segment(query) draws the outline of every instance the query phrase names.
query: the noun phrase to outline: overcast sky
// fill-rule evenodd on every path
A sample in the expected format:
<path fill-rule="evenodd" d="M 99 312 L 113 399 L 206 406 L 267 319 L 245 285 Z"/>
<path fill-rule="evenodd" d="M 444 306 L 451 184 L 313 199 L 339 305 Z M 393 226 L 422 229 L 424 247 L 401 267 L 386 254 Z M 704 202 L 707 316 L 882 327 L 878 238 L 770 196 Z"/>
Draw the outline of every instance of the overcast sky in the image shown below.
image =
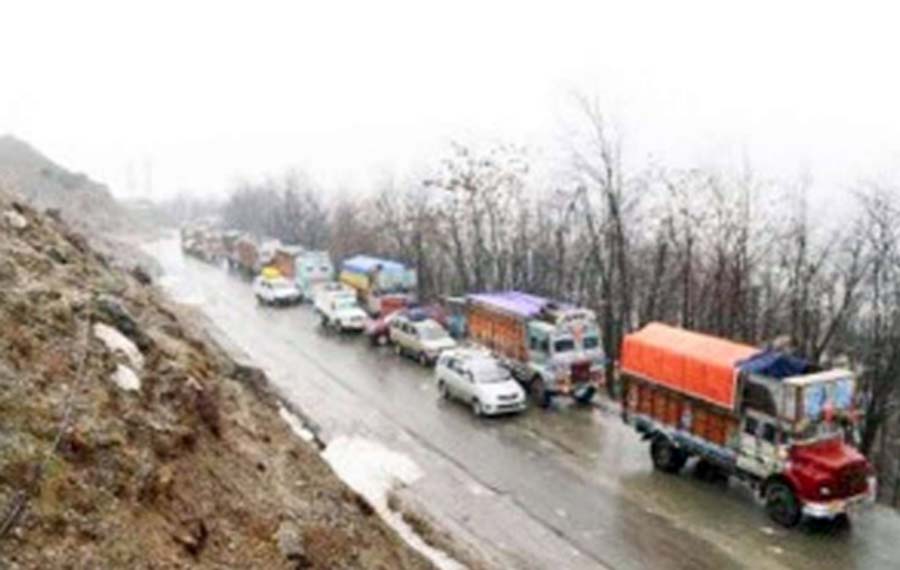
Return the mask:
<path fill-rule="evenodd" d="M 854 178 L 890 170 L 900 155 L 900 34 L 892 3 L 846 2 L 853 8 L 827 9 L 824 2 L 495 2 L 483 1 L 161 2 L 49 2 L 29 0 L 0 7 L 0 130 L 26 139 L 58 162 L 108 183 L 118 196 L 144 192 L 146 164 L 152 165 L 154 196 L 160 197 L 180 191 L 221 192 L 239 176 L 253 177 L 298 165 L 329 186 L 364 187 L 380 172 L 399 171 L 435 155 L 449 138 L 502 138 L 541 146 L 558 142 L 573 90 L 599 96 L 624 131 L 627 152 L 637 164 L 649 154 L 670 165 L 699 164 L 745 153 L 760 172 L 787 177 L 809 169 L 825 195 L 843 191 Z"/>

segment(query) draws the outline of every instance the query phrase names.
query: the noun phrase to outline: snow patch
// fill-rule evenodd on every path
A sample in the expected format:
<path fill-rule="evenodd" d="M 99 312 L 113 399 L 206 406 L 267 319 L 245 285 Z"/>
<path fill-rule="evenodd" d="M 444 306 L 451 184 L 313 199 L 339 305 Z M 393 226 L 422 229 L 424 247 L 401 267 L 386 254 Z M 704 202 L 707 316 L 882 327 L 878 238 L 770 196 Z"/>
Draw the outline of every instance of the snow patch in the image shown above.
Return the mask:
<path fill-rule="evenodd" d="M 28 225 L 28 221 L 25 217 L 13 210 L 7 210 L 2 214 L 6 224 L 14 229 L 19 230 L 25 229 Z"/>
<path fill-rule="evenodd" d="M 110 351 L 115 352 L 120 351 L 125 354 L 134 368 L 139 370 L 143 368 L 144 364 L 144 358 L 141 352 L 131 340 L 126 337 L 117 329 L 103 323 L 95 323 L 93 327 L 94 335 L 104 343 Z"/>
<path fill-rule="evenodd" d="M 307 442 L 312 442 L 315 438 L 314 434 L 308 429 L 300 418 L 280 404 L 279 409 L 279 415 L 289 426 L 296 435 Z"/>
<path fill-rule="evenodd" d="M 342 480 L 367 499 L 383 519 L 400 534 L 407 543 L 424 555 L 441 570 L 465 570 L 465 566 L 456 561 L 446 553 L 430 546 L 404 521 L 401 514 L 393 511 L 386 505 L 389 491 L 411 484 L 425 475 L 423 471 L 411 458 L 387 448 L 378 442 L 362 438 L 339 436 L 328 444 L 322 455 Z"/>
<path fill-rule="evenodd" d="M 140 390 L 141 384 L 140 378 L 137 375 L 130 367 L 122 364 L 118 364 L 116 369 L 110 378 L 122 389 L 128 391 L 136 391 Z"/>

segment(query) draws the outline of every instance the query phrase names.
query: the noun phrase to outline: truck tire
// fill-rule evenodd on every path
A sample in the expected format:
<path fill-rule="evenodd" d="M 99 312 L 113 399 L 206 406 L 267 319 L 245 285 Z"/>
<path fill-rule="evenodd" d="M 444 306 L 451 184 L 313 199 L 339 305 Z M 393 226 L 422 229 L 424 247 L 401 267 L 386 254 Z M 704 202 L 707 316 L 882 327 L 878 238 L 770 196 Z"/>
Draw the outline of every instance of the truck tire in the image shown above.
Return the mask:
<path fill-rule="evenodd" d="M 547 390 L 543 378 L 538 375 L 535 375 L 529 384 L 530 390 L 535 401 L 541 408 L 545 409 L 549 408 L 552 403 L 552 395 Z"/>
<path fill-rule="evenodd" d="M 687 454 L 678 448 L 666 436 L 658 436 L 652 440 L 651 449 L 651 458 L 656 469 L 665 473 L 674 474 L 678 473 L 687 461 Z"/>
<path fill-rule="evenodd" d="M 323 314 L 321 317 L 321 326 L 326 329 L 329 325 L 329 321 L 327 317 Z"/>
<path fill-rule="evenodd" d="M 802 508 L 795 494 L 788 484 L 782 481 L 775 481 L 768 484 L 765 491 L 765 504 L 766 512 L 772 521 L 786 528 L 791 528 L 797 525 L 800 521 L 802 517 Z"/>

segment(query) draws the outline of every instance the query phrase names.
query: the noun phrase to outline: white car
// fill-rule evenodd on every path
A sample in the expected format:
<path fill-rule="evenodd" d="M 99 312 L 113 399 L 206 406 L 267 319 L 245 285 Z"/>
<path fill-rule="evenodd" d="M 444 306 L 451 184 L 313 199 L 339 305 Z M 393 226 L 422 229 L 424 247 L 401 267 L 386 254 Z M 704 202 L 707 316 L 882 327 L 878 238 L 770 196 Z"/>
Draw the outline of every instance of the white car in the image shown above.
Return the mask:
<path fill-rule="evenodd" d="M 368 316 L 358 305 L 355 295 L 342 291 L 333 291 L 323 290 L 318 293 L 314 301 L 316 311 L 320 314 L 323 326 L 332 327 L 341 332 L 362 332 L 368 321 Z"/>
<path fill-rule="evenodd" d="M 389 337 L 399 355 L 408 355 L 414 358 L 424 366 L 429 366 L 435 363 L 442 352 L 456 347 L 456 343 L 439 323 L 429 318 L 416 319 L 401 313 L 391 319 L 389 325 Z"/>
<path fill-rule="evenodd" d="M 435 374 L 439 393 L 444 399 L 454 398 L 470 405 L 475 416 L 523 412 L 527 406 L 526 393 L 519 383 L 513 378 L 509 370 L 487 352 L 475 349 L 459 349 L 444 352 L 438 359 Z"/>
<path fill-rule="evenodd" d="M 286 305 L 299 303 L 302 296 L 300 291 L 294 283 L 282 277 L 268 278 L 261 275 L 256 277 L 253 283 L 252 288 L 257 299 L 261 304 L 274 305 Z"/>

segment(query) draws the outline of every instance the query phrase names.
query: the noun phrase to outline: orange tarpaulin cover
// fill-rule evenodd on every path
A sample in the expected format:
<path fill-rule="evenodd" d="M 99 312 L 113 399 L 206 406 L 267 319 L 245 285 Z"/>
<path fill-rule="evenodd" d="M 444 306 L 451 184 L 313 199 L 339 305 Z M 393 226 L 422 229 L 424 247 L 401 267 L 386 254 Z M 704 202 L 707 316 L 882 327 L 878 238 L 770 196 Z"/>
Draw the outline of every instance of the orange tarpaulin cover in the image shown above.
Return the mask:
<path fill-rule="evenodd" d="M 759 349 L 735 342 L 658 323 L 650 323 L 640 330 L 624 337 L 621 355 L 621 367 L 624 372 L 639 375 L 653 382 L 720 406 L 733 409 L 735 404 L 736 363 L 757 353 Z"/>

